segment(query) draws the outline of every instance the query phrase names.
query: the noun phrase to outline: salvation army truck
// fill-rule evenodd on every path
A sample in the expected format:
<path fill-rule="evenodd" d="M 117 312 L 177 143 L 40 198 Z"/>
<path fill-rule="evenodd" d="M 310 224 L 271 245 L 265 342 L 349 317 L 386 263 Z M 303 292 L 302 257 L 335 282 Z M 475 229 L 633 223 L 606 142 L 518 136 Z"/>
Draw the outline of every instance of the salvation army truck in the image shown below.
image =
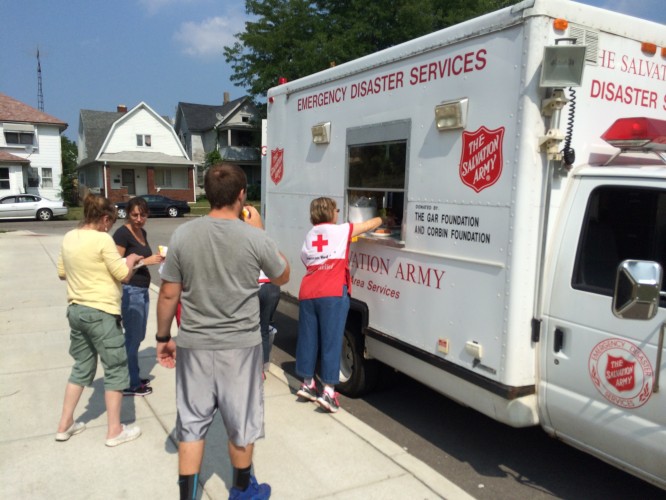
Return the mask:
<path fill-rule="evenodd" d="M 295 299 L 304 270 L 299 253 L 309 226 L 309 204 L 317 196 L 333 197 L 341 209 L 341 218 L 355 223 L 380 214 L 386 222 L 381 231 L 359 237 L 350 247 L 352 299 L 342 351 L 341 391 L 354 396 L 372 388 L 379 360 L 459 402 L 514 427 L 541 425 L 548 433 L 666 489 L 666 399 L 662 389 L 666 296 L 662 289 L 666 250 L 666 29 L 662 25 L 563 0 L 530 0 L 271 89 L 269 94 L 263 205 L 267 229 L 290 261 L 293 279 L 282 290 Z"/>

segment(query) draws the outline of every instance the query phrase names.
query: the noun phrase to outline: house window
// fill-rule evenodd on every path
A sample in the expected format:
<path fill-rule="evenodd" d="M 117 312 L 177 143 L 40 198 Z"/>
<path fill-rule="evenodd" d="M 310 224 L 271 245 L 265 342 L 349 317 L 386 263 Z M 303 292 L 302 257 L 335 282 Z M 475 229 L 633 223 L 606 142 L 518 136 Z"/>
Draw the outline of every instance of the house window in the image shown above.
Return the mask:
<path fill-rule="evenodd" d="M 42 187 L 53 187 L 53 169 L 51 168 L 42 168 L 42 174 L 41 172 L 42 180 Z"/>
<path fill-rule="evenodd" d="M 39 173 L 37 168 L 35 167 L 28 167 L 27 170 L 27 183 L 28 187 L 33 187 L 38 188 L 39 186 Z"/>
<path fill-rule="evenodd" d="M 241 119 L 242 117 L 242 122 L 245 123 L 250 123 L 250 117 L 248 116 L 242 116 Z"/>
<path fill-rule="evenodd" d="M 162 187 L 172 187 L 172 169 L 157 168 L 155 171 L 155 185 Z"/>
<path fill-rule="evenodd" d="M 188 189 L 191 174 L 188 168 L 182 167 L 171 167 L 167 168 L 161 167 L 156 167 L 154 178 L 155 186 L 158 187 L 168 189 Z"/>
<path fill-rule="evenodd" d="M 7 145 L 18 145 L 22 146 L 34 144 L 34 132 L 4 131 L 5 139 Z"/>
<path fill-rule="evenodd" d="M 0 168 L 0 189 L 10 189 L 10 187 L 9 168 Z"/>
<path fill-rule="evenodd" d="M 247 131 L 233 131 L 232 134 L 232 146 L 251 147 L 255 145 L 254 137 L 253 132 Z"/>
<path fill-rule="evenodd" d="M 151 147 L 151 135 L 141 134 L 137 134 L 136 137 L 137 142 L 137 146 L 142 147 Z"/>

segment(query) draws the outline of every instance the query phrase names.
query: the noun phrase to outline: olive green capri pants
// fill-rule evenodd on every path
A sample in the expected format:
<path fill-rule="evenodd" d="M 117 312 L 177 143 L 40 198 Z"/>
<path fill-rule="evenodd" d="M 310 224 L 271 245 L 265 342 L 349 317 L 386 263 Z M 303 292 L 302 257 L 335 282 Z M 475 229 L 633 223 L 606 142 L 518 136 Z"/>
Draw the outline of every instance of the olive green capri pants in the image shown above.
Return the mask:
<path fill-rule="evenodd" d="M 124 335 L 122 329 L 120 316 L 116 316 L 103 311 L 78 304 L 70 304 L 67 311 L 67 315 L 70 326 L 70 347 L 69 352 L 75 362 L 69 379 L 70 383 L 82 386 L 90 386 L 94 379 L 97 367 L 98 354 L 104 370 L 104 388 L 108 391 L 121 391 L 129 386 L 129 374 Z"/>

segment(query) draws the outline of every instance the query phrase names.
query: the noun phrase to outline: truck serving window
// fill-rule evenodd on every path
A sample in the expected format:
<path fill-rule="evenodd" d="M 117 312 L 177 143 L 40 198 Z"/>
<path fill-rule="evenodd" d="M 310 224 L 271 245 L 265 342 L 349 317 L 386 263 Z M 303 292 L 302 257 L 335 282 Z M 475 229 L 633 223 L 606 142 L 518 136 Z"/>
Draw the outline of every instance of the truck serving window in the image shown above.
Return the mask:
<path fill-rule="evenodd" d="M 614 288 L 617 267 L 622 260 L 631 259 L 656 261 L 664 267 L 666 260 L 666 192 L 655 189 L 628 187 L 605 186 L 595 189 L 590 196 L 578 248 L 572 283 L 573 288 L 611 296 Z"/>
<path fill-rule="evenodd" d="M 399 231 L 403 218 L 409 139 L 410 121 L 400 121 L 386 124 L 350 129 L 347 134 L 347 193 L 348 217 L 351 222 L 358 222 L 378 215 L 388 217 L 390 226 Z"/>

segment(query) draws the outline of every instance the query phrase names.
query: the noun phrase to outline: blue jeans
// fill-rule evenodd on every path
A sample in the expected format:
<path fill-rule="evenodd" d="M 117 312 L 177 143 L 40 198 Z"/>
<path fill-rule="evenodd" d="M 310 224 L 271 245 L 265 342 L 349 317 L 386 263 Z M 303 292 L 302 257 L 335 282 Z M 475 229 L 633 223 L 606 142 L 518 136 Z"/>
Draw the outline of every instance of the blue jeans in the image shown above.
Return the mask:
<path fill-rule="evenodd" d="M 123 291 L 121 307 L 123 324 L 125 331 L 125 346 L 127 355 L 131 389 L 141 386 L 140 377 L 138 355 L 138 351 L 141 343 L 145 338 L 149 308 L 149 293 L 148 288 L 132 286 L 133 285 L 123 285 Z"/>
<path fill-rule="evenodd" d="M 319 351 L 321 356 L 320 373 L 321 382 L 328 385 L 336 385 L 339 381 L 340 359 L 345 326 L 347 315 L 350 305 L 350 299 L 345 285 L 341 297 L 327 297 L 299 301 L 299 326 L 296 353 L 296 373 L 303 378 L 313 378 Z"/>
<path fill-rule="evenodd" d="M 280 299 L 280 287 L 270 283 L 264 283 L 259 289 L 258 293 L 260 305 L 260 328 L 262 340 L 263 356 L 263 363 L 269 362 L 270 358 L 271 345 L 269 337 L 269 328 L 271 321 Z"/>

